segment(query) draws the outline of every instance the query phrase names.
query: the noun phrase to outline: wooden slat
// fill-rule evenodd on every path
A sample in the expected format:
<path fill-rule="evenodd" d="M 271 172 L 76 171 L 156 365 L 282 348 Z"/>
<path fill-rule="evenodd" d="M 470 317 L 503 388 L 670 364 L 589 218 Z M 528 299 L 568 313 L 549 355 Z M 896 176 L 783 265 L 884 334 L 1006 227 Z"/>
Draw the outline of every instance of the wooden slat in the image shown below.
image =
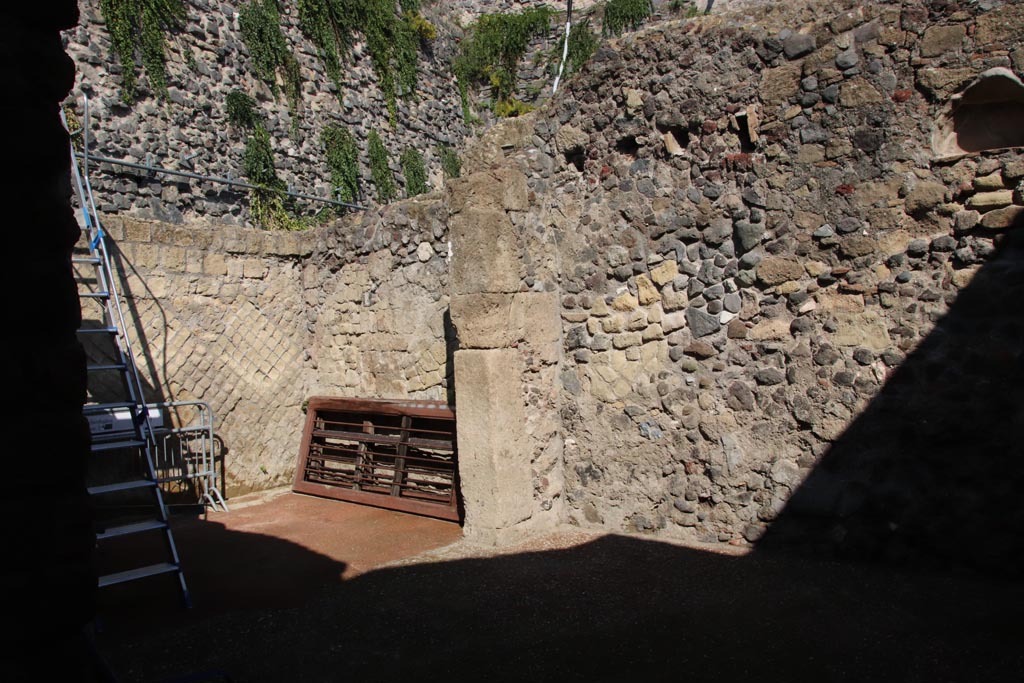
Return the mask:
<path fill-rule="evenodd" d="M 455 412 L 443 402 L 415 400 L 398 401 L 312 397 L 307 404 L 307 413 L 293 491 L 458 521 Z"/>
<path fill-rule="evenodd" d="M 455 420 L 455 412 L 443 402 L 437 401 L 416 400 L 398 401 L 370 399 L 356 399 L 318 396 L 309 398 L 307 411 L 311 414 L 315 411 L 330 411 L 364 413 L 374 413 L 384 415 L 408 415 L 414 417 L 422 417 L 436 419 Z"/>

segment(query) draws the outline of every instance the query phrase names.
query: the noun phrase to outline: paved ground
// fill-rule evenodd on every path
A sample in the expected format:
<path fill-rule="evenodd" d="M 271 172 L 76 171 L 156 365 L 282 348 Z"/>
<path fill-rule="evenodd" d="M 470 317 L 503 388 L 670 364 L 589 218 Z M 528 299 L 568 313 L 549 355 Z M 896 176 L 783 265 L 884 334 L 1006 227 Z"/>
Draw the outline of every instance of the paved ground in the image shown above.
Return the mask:
<path fill-rule="evenodd" d="M 382 565 L 454 543 L 463 537 L 460 527 L 453 523 L 277 490 L 230 501 L 231 512 L 209 512 L 204 516 L 172 516 L 173 529 L 194 603 L 193 610 L 179 609 L 180 593 L 172 577 L 160 577 L 101 591 L 99 610 L 104 630 L 137 633 L 163 629 L 169 624 L 193 624 L 212 615 L 231 611 L 300 606 L 327 585 L 337 584 Z M 114 548 L 112 562 L 119 562 L 118 554 L 149 554 L 153 562 L 163 560 L 165 550 L 159 543 L 153 548 L 129 548 Z"/>
<path fill-rule="evenodd" d="M 1018 681 L 1024 668 L 1022 584 L 821 561 L 761 552 L 738 556 L 629 537 L 563 531 L 498 552 L 455 542 L 462 533 L 452 524 L 289 494 L 225 514 L 179 524 L 178 535 L 198 605 L 187 613 L 173 607 L 170 587 L 144 615 L 137 595 L 104 595 L 106 628 L 96 639 L 115 674 L 123 681 L 222 680 L 246 681 L 521 680 L 874 681 Z"/>

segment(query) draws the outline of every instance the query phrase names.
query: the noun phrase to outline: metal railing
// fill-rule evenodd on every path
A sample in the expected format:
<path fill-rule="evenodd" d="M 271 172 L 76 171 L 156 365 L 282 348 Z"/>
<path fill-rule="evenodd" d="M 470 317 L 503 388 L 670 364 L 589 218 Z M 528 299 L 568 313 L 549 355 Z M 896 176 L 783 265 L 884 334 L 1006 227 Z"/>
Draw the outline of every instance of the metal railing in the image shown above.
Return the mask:
<path fill-rule="evenodd" d="M 152 409 L 156 409 L 166 416 L 160 427 L 154 427 L 152 448 L 157 481 L 166 493 L 172 495 L 192 491 L 200 503 L 207 503 L 215 510 L 229 511 L 220 490 L 221 474 L 218 442 L 214 434 L 212 409 L 205 401 L 176 401 L 147 405 Z"/>
<path fill-rule="evenodd" d="M 175 170 L 149 164 L 143 164 L 93 155 L 89 153 L 90 138 L 89 133 L 90 113 L 88 96 L 83 101 L 83 118 L 80 129 L 68 132 L 71 136 L 82 135 L 82 152 L 74 151 L 74 156 L 83 162 L 83 176 L 88 177 L 90 162 L 113 165 L 139 170 L 152 174 L 161 174 L 220 184 L 250 190 L 260 190 L 269 191 L 295 198 L 319 202 L 356 210 L 367 210 L 365 206 L 293 191 L 290 187 L 286 190 L 274 190 L 231 178 L 208 176 L 187 171 Z M 89 200 L 92 201 L 91 187 L 89 189 Z"/>
<path fill-rule="evenodd" d="M 190 172 L 166 168 L 149 164 L 143 164 L 114 159 L 95 155 L 87 155 L 82 152 L 75 152 L 76 157 L 84 161 L 87 159 L 98 164 L 110 164 L 142 171 L 152 174 L 162 174 L 215 183 L 251 190 L 263 190 L 285 195 L 290 197 L 329 204 L 357 210 L 366 210 L 365 206 L 349 203 L 327 198 L 295 192 L 291 190 L 276 190 L 229 178 L 213 176 L 207 176 Z"/>

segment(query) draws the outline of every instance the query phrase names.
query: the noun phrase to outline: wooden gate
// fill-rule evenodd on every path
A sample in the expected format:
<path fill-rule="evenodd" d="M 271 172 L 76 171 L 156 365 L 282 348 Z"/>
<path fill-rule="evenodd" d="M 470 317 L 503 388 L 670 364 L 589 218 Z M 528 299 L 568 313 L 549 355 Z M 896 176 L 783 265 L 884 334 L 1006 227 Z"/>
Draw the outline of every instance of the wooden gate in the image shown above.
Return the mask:
<path fill-rule="evenodd" d="M 459 521 L 455 412 L 442 402 L 417 400 L 401 401 L 313 397 L 309 401 L 293 491 L 455 521 Z"/>

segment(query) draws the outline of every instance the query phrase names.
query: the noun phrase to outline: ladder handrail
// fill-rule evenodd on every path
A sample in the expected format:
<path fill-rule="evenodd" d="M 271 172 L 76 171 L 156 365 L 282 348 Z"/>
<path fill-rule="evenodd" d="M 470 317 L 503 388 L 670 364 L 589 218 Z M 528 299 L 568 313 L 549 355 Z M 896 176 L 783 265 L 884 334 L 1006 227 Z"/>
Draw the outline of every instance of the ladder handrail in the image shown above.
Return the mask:
<path fill-rule="evenodd" d="M 105 234 L 96 209 L 89 176 L 80 171 L 72 143 L 72 169 L 87 227 L 90 231 L 89 237 L 90 251 L 98 252 L 105 281 L 104 285 L 109 295 L 107 301 L 108 315 L 111 307 L 116 316 L 114 323 L 120 332 L 117 343 L 123 343 L 123 353 L 126 357 L 130 379 L 128 386 L 132 401 L 138 406 L 145 406 L 145 396 L 127 327 L 105 238 Z M 153 429 L 149 419 L 148 412 L 143 409 L 140 421 L 138 414 L 132 417 L 139 422 L 145 439 L 153 440 Z M 88 97 L 84 97 L 84 121 L 82 129 L 83 150 L 88 148 L 89 140 L 88 136 L 89 104 Z M 63 110 L 60 115 L 66 128 L 67 124 Z M 83 157 L 83 164 L 88 165 L 88 154 Z"/>

